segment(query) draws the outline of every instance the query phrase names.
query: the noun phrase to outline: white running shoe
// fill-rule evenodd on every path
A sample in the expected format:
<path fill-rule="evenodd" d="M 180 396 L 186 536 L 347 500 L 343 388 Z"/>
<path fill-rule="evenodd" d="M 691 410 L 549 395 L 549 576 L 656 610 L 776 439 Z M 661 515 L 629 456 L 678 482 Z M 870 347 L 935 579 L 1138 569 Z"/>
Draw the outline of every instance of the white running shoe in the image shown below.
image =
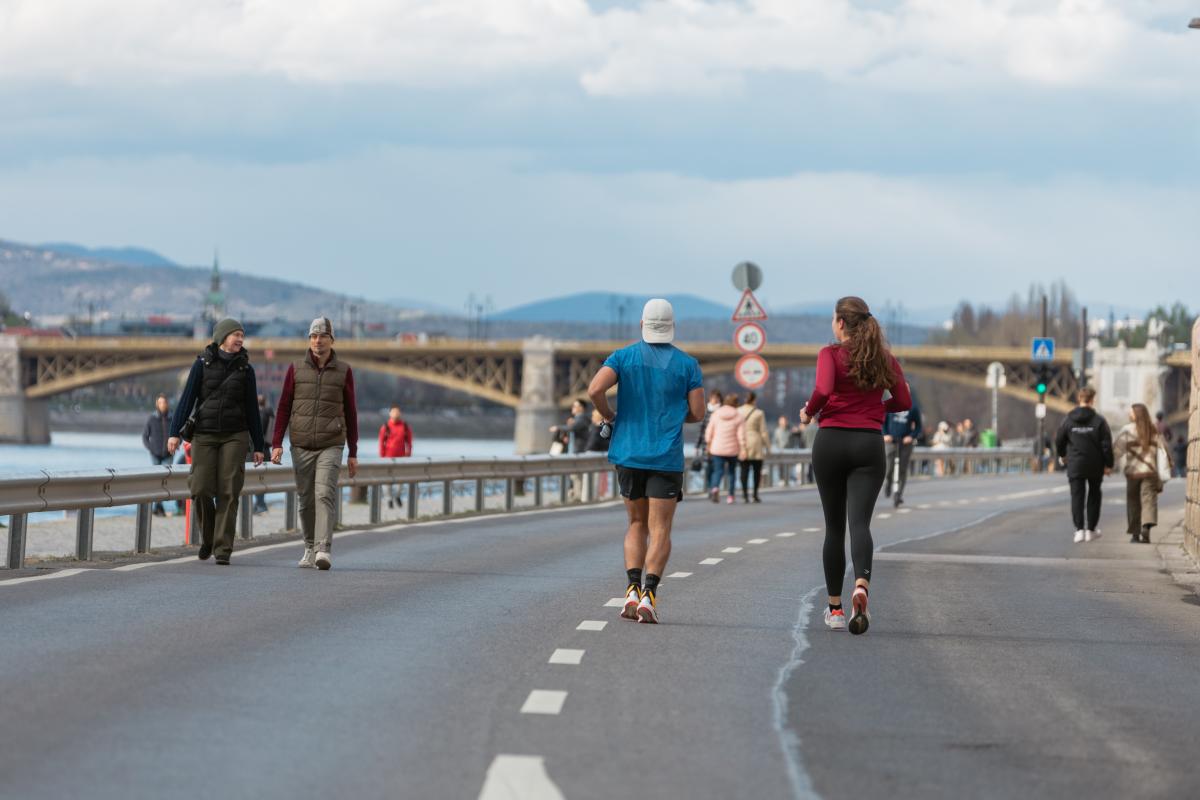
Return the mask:
<path fill-rule="evenodd" d="M 314 561 L 316 568 L 320 570 L 328 570 L 331 568 L 332 562 L 330 553 L 323 551 L 316 553 Z"/>
<path fill-rule="evenodd" d="M 306 546 L 302 557 L 298 564 L 298 567 L 303 568 L 313 568 L 315 565 L 315 549 Z"/>
<path fill-rule="evenodd" d="M 827 604 L 824 613 L 824 620 L 827 627 L 834 631 L 842 631 L 846 630 L 847 624 L 844 611 L 840 609 L 836 611 L 831 611 Z"/>
<path fill-rule="evenodd" d="M 868 592 L 861 586 L 857 586 L 852 596 L 852 615 L 847 626 L 851 633 L 857 635 L 864 634 L 870 626 L 870 615 L 867 609 L 868 601 Z"/>
<path fill-rule="evenodd" d="M 638 621 L 638 608 L 641 601 L 641 595 L 640 588 L 634 584 L 630 584 L 627 591 L 624 604 L 623 609 L 620 615 L 623 618 Z"/>
<path fill-rule="evenodd" d="M 1099 530 L 1089 530 L 1084 532 L 1084 542 L 1091 542 L 1097 539 L 1101 538 L 1102 534 Z"/>
<path fill-rule="evenodd" d="M 643 591 L 637 610 L 638 621 L 642 623 L 657 624 L 659 621 L 656 613 L 654 593 L 650 591 Z"/>
<path fill-rule="evenodd" d="M 1073 542 L 1077 544 L 1085 541 L 1085 530 L 1077 530 L 1074 535 Z"/>

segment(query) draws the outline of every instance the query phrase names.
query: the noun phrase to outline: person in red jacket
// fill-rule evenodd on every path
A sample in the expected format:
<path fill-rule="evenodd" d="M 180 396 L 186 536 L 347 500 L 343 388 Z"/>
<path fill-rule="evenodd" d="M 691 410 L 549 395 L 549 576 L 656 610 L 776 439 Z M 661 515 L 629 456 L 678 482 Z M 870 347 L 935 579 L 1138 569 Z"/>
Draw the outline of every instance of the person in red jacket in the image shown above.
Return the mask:
<path fill-rule="evenodd" d="M 392 458 L 409 457 L 412 453 L 412 429 L 402 417 L 402 410 L 398 404 L 393 404 L 389 411 L 389 419 L 381 426 L 379 434 L 379 457 L 384 458 Z M 398 485 L 389 485 L 389 495 L 388 508 L 402 507 L 402 500 Z"/>

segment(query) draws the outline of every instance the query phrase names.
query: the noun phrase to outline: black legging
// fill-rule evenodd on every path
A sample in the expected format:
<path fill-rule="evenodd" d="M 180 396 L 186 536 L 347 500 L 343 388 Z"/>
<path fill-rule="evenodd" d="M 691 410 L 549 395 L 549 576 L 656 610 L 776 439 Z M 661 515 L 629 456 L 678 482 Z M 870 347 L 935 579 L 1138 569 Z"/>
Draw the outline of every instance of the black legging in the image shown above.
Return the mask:
<path fill-rule="evenodd" d="M 823 561 L 828 593 L 832 596 L 840 596 L 846 567 L 845 540 L 848 518 L 851 538 L 851 555 L 856 579 L 870 580 L 873 550 L 870 523 L 876 502 L 886 474 L 886 461 L 881 432 L 858 429 L 821 428 L 814 443 L 812 453 L 814 471 L 826 522 Z"/>
<path fill-rule="evenodd" d="M 740 479 L 742 484 L 743 496 L 748 499 L 750 495 L 749 491 L 750 487 L 749 479 L 752 473 L 753 481 L 753 497 L 757 498 L 759 495 L 759 488 L 763 465 L 763 459 L 748 459 L 740 462 Z"/>

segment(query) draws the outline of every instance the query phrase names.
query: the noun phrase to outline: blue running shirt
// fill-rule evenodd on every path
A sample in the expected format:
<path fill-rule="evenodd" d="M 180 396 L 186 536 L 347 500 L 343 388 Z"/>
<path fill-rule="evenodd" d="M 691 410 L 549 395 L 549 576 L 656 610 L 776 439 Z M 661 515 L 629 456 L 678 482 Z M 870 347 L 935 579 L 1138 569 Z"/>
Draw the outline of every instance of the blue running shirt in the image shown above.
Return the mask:
<path fill-rule="evenodd" d="M 614 370 L 618 378 L 617 410 L 608 460 L 618 466 L 668 472 L 682 472 L 684 468 L 682 428 L 688 412 L 687 394 L 702 385 L 702 374 L 697 360 L 671 344 L 651 344 L 641 341 L 616 351 L 605 360 L 604 365 Z"/>

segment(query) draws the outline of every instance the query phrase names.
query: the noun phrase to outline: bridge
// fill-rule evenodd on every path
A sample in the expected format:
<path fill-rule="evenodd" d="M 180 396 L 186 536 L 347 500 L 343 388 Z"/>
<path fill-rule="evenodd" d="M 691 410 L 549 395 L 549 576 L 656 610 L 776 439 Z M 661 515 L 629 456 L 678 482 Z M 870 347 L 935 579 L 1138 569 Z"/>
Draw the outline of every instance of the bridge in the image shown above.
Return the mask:
<path fill-rule="evenodd" d="M 517 410 L 515 438 L 519 452 L 544 452 L 549 443 L 547 428 L 559 420 L 562 408 L 585 393 L 589 381 L 609 353 L 628 342 L 555 341 L 538 337 L 521 341 L 434 340 L 422 343 L 403 343 L 390 340 L 347 340 L 337 342 L 338 353 L 357 368 L 441 385 Z M 36 443 L 49 441 L 47 398 L 76 389 L 139 375 L 187 368 L 206 342 L 155 338 L 89 338 L 13 337 L 0 335 L 0 440 Z M 1038 372 L 1024 347 L 988 347 L 897 346 L 894 351 L 910 375 L 976 388 L 982 387 L 989 362 L 1004 363 L 1008 382 L 1002 394 L 1034 404 Z M 1072 348 L 1059 348 L 1050 368 L 1046 402 L 1051 411 L 1069 411 L 1078 384 L 1073 366 L 1076 356 Z M 247 340 L 256 363 L 288 362 L 302 357 L 307 344 L 301 338 Z M 683 343 L 688 352 L 697 357 L 707 374 L 730 372 L 740 354 L 730 343 Z M 766 347 L 764 355 L 775 369 L 814 366 L 820 345 L 773 344 Z M 1182 378 L 1170 382 L 1172 410 L 1184 410 L 1190 382 Z M 1191 369 L 1187 352 L 1166 359 L 1164 369 L 1181 375 Z"/>

